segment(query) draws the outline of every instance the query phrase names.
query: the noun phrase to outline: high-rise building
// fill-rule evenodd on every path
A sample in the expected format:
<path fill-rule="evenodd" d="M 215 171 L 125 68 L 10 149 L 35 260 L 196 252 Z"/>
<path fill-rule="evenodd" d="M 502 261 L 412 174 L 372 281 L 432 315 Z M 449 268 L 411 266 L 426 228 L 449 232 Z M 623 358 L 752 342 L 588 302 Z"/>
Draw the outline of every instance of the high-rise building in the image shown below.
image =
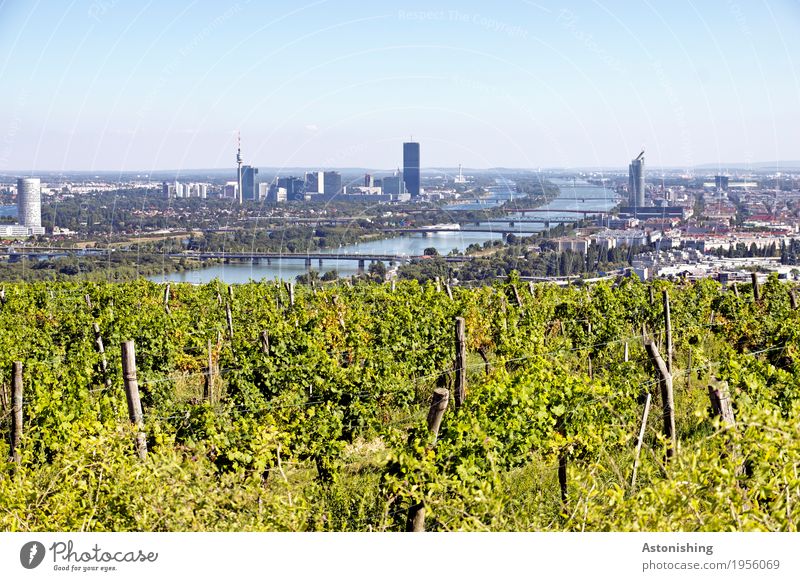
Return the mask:
<path fill-rule="evenodd" d="M 247 165 L 241 167 L 241 185 L 242 189 L 240 193 L 240 200 L 256 200 L 258 197 L 256 182 L 256 176 L 258 173 L 258 168 Z"/>
<path fill-rule="evenodd" d="M 328 196 L 338 195 L 342 193 L 342 178 L 338 171 L 326 171 L 323 175 L 323 181 L 324 185 L 323 192 Z"/>
<path fill-rule="evenodd" d="M 41 183 L 39 178 L 19 178 L 17 184 L 17 195 L 18 217 L 20 225 L 30 228 L 41 229 Z"/>
<path fill-rule="evenodd" d="M 397 172 L 392 176 L 383 177 L 381 184 L 383 193 L 389 195 L 399 195 L 407 192 L 404 186 L 404 177 L 402 173 Z"/>
<path fill-rule="evenodd" d="M 420 144 L 417 142 L 403 142 L 403 177 L 406 191 L 413 197 L 419 196 L 420 192 Z"/>
<path fill-rule="evenodd" d="M 324 186 L 324 172 L 318 171 L 310 172 L 305 174 L 305 192 L 309 194 L 320 194 L 325 193 Z"/>
<path fill-rule="evenodd" d="M 288 200 L 292 201 L 297 200 L 301 200 L 304 198 L 305 188 L 304 180 L 299 178 L 290 176 L 291 177 L 282 177 L 277 179 L 277 187 L 286 189 Z"/>
<path fill-rule="evenodd" d="M 368 173 L 364 175 L 364 187 L 365 187 L 369 188 L 374 187 L 374 181 L 372 176 Z"/>
<path fill-rule="evenodd" d="M 644 179 L 644 150 L 629 164 L 629 177 L 628 184 L 629 206 L 634 207 L 644 207 L 645 184 Z"/>
<path fill-rule="evenodd" d="M 243 191 L 243 186 L 242 165 L 243 161 L 241 153 L 241 138 L 239 133 L 237 139 L 237 153 L 236 157 L 237 167 L 237 193 L 238 203 L 242 205 L 243 199 L 242 193 Z"/>
<path fill-rule="evenodd" d="M 715 186 L 717 190 L 727 191 L 729 187 L 729 176 L 717 175 L 715 178 Z"/>

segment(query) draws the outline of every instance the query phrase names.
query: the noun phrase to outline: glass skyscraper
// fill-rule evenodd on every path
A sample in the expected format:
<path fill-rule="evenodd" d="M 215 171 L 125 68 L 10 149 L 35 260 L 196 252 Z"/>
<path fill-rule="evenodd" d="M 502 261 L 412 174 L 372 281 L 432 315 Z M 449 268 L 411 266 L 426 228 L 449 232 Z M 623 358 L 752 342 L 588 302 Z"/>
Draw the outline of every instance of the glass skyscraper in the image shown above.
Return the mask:
<path fill-rule="evenodd" d="M 629 164 L 629 180 L 628 184 L 629 204 L 632 207 L 644 207 L 644 196 L 645 192 L 644 173 L 644 150 Z"/>
<path fill-rule="evenodd" d="M 417 142 L 403 142 L 403 172 L 402 174 L 406 191 L 413 197 L 419 196 L 420 192 L 420 144 Z"/>

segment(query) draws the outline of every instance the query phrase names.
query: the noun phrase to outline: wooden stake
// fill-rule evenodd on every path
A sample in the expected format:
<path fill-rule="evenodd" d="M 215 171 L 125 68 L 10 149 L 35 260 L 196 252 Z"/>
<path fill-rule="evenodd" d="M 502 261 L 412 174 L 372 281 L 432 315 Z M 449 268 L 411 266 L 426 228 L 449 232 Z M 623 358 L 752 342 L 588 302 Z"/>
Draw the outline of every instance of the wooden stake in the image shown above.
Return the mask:
<path fill-rule="evenodd" d="M 722 382 L 719 387 L 715 388 L 709 385 L 708 389 L 714 415 L 721 417 L 724 423 L 730 426 L 735 426 L 735 419 L 728 391 L 728 386 L 727 382 Z"/>
<path fill-rule="evenodd" d="M 484 362 L 485 366 L 485 374 L 488 375 L 490 374 L 490 366 L 485 346 L 478 347 L 478 352 Z"/>
<path fill-rule="evenodd" d="M 652 284 L 648 286 L 649 292 L 650 304 L 654 306 L 655 300 L 654 289 L 652 285 Z"/>
<path fill-rule="evenodd" d="M 428 428 L 432 436 L 433 443 L 436 442 L 443 417 L 449 402 L 449 390 L 442 388 L 436 388 L 433 393 L 432 401 L 427 418 L 427 422 Z"/>
<path fill-rule="evenodd" d="M 798 306 L 796 294 L 795 290 L 791 287 L 789 290 L 789 295 L 790 299 L 791 307 L 793 310 L 797 310 Z"/>
<path fill-rule="evenodd" d="M 455 400 L 456 408 L 458 408 L 464 403 L 466 396 L 466 348 L 465 321 L 463 317 L 456 317 L 455 322 L 455 348 L 456 352 L 455 363 Z"/>
<path fill-rule="evenodd" d="M 290 306 L 294 306 L 294 284 L 291 282 L 285 282 L 285 286 L 287 293 L 289 297 L 289 302 Z"/>
<path fill-rule="evenodd" d="M 590 379 L 593 379 L 593 372 L 591 352 L 592 338 L 591 340 L 592 330 L 592 325 L 590 321 L 587 325 L 587 336 L 589 339 L 589 352 L 587 356 L 588 362 L 588 375 Z"/>
<path fill-rule="evenodd" d="M 23 432 L 23 393 L 22 370 L 22 362 L 14 361 L 12 368 L 13 379 L 12 422 L 11 447 L 12 455 L 12 461 L 18 465 L 21 461 L 21 451 Z"/>
<path fill-rule="evenodd" d="M 631 481 L 631 491 L 635 490 L 636 479 L 639 463 L 640 454 L 645 433 L 651 402 L 651 394 L 647 393 L 645 405 L 642 417 L 641 425 L 637 441 L 635 453 L 633 469 Z"/>
<path fill-rule="evenodd" d="M 233 333 L 234 335 L 233 329 L 232 314 L 231 309 L 229 301 L 226 305 L 226 319 L 228 328 L 229 338 L 232 344 L 233 340 Z"/>
<path fill-rule="evenodd" d="M 672 341 L 671 317 L 670 310 L 670 304 L 668 290 L 664 288 L 663 293 L 663 302 L 664 316 L 665 332 L 666 354 L 667 358 L 666 363 L 668 371 L 672 373 L 673 346 Z"/>
<path fill-rule="evenodd" d="M 91 298 L 89 294 L 85 294 L 84 299 L 87 306 L 90 311 L 93 309 Z"/>
<path fill-rule="evenodd" d="M 205 379 L 203 397 L 205 401 L 213 401 L 213 395 L 214 373 L 213 360 L 212 343 L 209 338 L 207 348 L 207 352 L 208 360 Z"/>
<path fill-rule="evenodd" d="M 260 339 L 262 353 L 265 355 L 269 355 L 269 339 L 268 332 L 265 330 L 261 332 Z"/>
<path fill-rule="evenodd" d="M 95 322 L 93 325 L 93 329 L 95 341 L 95 347 L 101 358 L 101 369 L 106 386 L 111 388 L 111 380 L 108 371 L 108 366 L 106 356 L 105 357 L 104 345 L 99 325 Z"/>
<path fill-rule="evenodd" d="M 533 281 L 529 281 L 528 284 L 528 286 L 529 292 L 532 297 L 535 296 L 534 284 Z"/>
<path fill-rule="evenodd" d="M 449 401 L 449 391 L 444 388 L 435 388 L 427 418 L 427 423 L 428 429 L 432 436 L 432 441 L 431 446 L 435 445 L 441 423 Z M 406 528 L 406 532 L 424 532 L 425 510 L 424 502 L 419 502 L 409 507 Z"/>
<path fill-rule="evenodd" d="M 170 315 L 171 313 L 169 305 L 170 295 L 170 284 L 168 283 L 165 288 L 164 297 L 164 308 L 167 315 Z"/>
<path fill-rule="evenodd" d="M 517 288 L 515 284 L 511 284 L 512 289 L 516 304 L 520 309 L 523 307 L 523 303 Z"/>
<path fill-rule="evenodd" d="M 656 345 L 652 340 L 647 340 L 646 347 L 655 367 L 661 376 L 660 385 L 661 389 L 664 423 L 664 433 L 669 443 L 666 454 L 668 459 L 677 455 L 677 443 L 675 427 L 674 402 L 672 376 L 668 370 L 660 354 Z"/>
<path fill-rule="evenodd" d="M 436 291 L 437 293 L 441 292 L 441 286 L 440 279 L 437 275 L 437 277 L 435 277 L 435 281 Z"/>
<path fill-rule="evenodd" d="M 723 423 L 730 428 L 735 427 L 736 424 L 733 409 L 731 403 L 727 382 L 722 382 L 719 386 L 715 388 L 711 386 L 708 387 L 709 396 L 711 401 L 713 415 L 721 417 Z M 735 460 L 739 455 L 739 449 L 733 442 L 729 442 L 728 449 Z M 744 471 L 744 466 L 738 463 L 735 471 L 736 475 L 741 475 Z"/>
<path fill-rule="evenodd" d="M 739 298 L 739 293 L 738 286 L 736 282 L 733 282 L 732 285 L 732 289 L 734 294 L 737 299 Z"/>
<path fill-rule="evenodd" d="M 396 281 L 397 280 L 393 279 L 391 281 L 391 291 L 393 294 L 396 290 Z"/>
<path fill-rule="evenodd" d="M 563 446 L 559 451 L 558 460 L 558 479 L 562 504 L 566 507 L 567 502 L 568 484 L 568 457 L 566 447 Z M 556 429 L 559 434 L 565 438 L 564 417 L 563 415 L 557 418 Z"/>
<path fill-rule="evenodd" d="M 751 276 L 753 296 L 755 301 L 759 301 L 760 297 L 760 293 L 759 290 L 757 273 L 752 271 Z"/>
<path fill-rule="evenodd" d="M 629 360 L 629 345 L 627 341 L 624 344 L 624 362 L 628 362 Z"/>
<path fill-rule="evenodd" d="M 452 301 L 453 299 L 453 295 L 451 287 L 449 283 L 445 283 L 445 287 L 446 293 L 450 300 Z"/>
<path fill-rule="evenodd" d="M 234 296 L 233 286 L 231 285 L 229 285 L 227 291 L 228 289 L 228 294 L 231 301 L 233 300 Z"/>
<path fill-rule="evenodd" d="M 136 449 L 140 459 L 144 460 L 147 455 L 147 445 L 143 428 L 143 414 L 139 395 L 135 354 L 134 341 L 126 341 L 121 344 L 122 350 L 122 364 L 124 385 L 125 389 L 130 421 L 135 425 L 138 431 L 136 438 Z"/>
<path fill-rule="evenodd" d="M 688 393 L 690 387 L 692 368 L 692 352 L 691 347 L 688 350 L 687 372 L 686 373 L 686 389 Z"/>
<path fill-rule="evenodd" d="M 424 504 L 420 502 L 413 505 L 409 508 L 408 518 L 406 526 L 406 532 L 425 532 L 424 524 L 425 516 L 425 509 Z"/>

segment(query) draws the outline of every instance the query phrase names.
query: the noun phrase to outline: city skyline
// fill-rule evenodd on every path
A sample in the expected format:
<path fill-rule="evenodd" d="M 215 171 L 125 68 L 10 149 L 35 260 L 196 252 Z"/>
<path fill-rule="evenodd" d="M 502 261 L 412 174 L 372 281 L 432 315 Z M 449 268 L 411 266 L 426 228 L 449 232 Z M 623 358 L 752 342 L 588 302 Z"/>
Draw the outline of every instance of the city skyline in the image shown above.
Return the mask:
<path fill-rule="evenodd" d="M 0 123 L 0 172 L 77 170 L 118 171 L 228 167 L 239 129 L 246 137 L 247 162 L 260 167 L 392 168 L 402 164 L 395 146 L 411 133 L 425 145 L 425 167 L 464 165 L 468 168 L 623 167 L 631 152 L 647 144 L 649 168 L 796 160 L 800 155 L 792 127 L 800 126 L 800 80 L 792 54 L 800 54 L 800 7 L 791 1 L 696 6 L 687 0 L 668 5 L 574 2 L 567 9 L 554 2 L 514 2 L 489 8 L 477 2 L 404 3 L 401 7 L 348 2 L 279 3 L 264 7 L 247 1 L 224 7 L 173 2 L 139 5 L 103 0 L 66 7 L 53 3 L 27 4 L 13 0 L 0 3 L 0 75 L 6 82 L 0 105 L 7 113 Z"/>

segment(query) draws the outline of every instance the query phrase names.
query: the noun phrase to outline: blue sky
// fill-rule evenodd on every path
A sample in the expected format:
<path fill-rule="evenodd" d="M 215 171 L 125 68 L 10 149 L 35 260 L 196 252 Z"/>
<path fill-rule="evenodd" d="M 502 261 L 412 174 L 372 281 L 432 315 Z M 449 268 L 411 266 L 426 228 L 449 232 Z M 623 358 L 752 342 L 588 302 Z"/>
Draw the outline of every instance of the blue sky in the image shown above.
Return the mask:
<path fill-rule="evenodd" d="M 503 0 L 499 2 L 242 1 L 233 3 L 112 0 L 34 1 L 0 0 L 0 170 L 140 170 L 226 167 L 233 165 L 236 131 L 241 129 L 245 161 L 256 165 L 391 168 L 401 163 L 401 142 L 411 135 L 422 143 L 422 166 L 515 167 L 624 166 L 644 145 L 650 167 L 800 158 L 800 4 L 795 0 L 707 0 L 570 2 Z"/>

